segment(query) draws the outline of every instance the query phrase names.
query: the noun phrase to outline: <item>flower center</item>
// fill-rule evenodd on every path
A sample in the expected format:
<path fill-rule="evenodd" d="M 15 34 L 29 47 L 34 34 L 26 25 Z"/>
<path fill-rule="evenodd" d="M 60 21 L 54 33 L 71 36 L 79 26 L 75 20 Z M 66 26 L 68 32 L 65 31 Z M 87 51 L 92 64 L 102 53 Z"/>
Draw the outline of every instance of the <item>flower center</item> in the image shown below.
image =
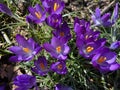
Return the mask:
<path fill-rule="evenodd" d="M 86 48 L 86 52 L 89 53 L 94 49 L 93 47 L 89 46 Z"/>
<path fill-rule="evenodd" d="M 102 63 L 106 60 L 106 57 L 102 56 L 96 61 L 101 64 Z"/>
<path fill-rule="evenodd" d="M 26 53 L 30 53 L 32 51 L 28 48 L 23 48 L 23 51 Z"/>
<path fill-rule="evenodd" d="M 57 68 L 60 70 L 63 68 L 62 64 L 58 64 Z"/>
<path fill-rule="evenodd" d="M 54 3 L 54 11 L 55 11 L 59 8 L 59 4 L 58 3 Z"/>
<path fill-rule="evenodd" d="M 38 10 L 38 12 L 35 12 L 36 17 L 39 19 L 41 18 L 41 14 Z"/>
<path fill-rule="evenodd" d="M 40 66 L 40 67 L 43 71 L 45 68 L 45 67 L 43 63 L 41 61 Z"/>
<path fill-rule="evenodd" d="M 58 21 L 58 19 L 56 19 L 55 18 L 54 23 L 57 23 Z"/>
<path fill-rule="evenodd" d="M 60 36 L 64 37 L 62 36 L 64 36 L 64 32 L 60 32 Z"/>
<path fill-rule="evenodd" d="M 60 53 L 61 51 L 61 46 L 57 46 L 56 49 L 57 53 Z"/>

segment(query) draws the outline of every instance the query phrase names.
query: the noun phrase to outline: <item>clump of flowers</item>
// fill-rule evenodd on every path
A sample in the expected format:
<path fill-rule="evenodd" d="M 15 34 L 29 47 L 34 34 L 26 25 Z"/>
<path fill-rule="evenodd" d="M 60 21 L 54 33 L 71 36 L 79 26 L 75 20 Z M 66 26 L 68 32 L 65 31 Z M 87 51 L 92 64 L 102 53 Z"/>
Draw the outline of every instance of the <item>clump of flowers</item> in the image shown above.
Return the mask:
<path fill-rule="evenodd" d="M 25 39 L 22 35 L 18 34 L 16 36 L 16 40 L 18 44 L 18 45 L 9 47 L 9 51 L 16 55 L 12 56 L 11 56 L 9 60 L 13 62 L 26 63 L 33 62 L 30 67 L 29 71 L 32 71 L 31 75 L 26 74 L 16 76 L 14 79 L 13 84 L 14 84 L 18 87 L 14 90 L 26 90 L 33 89 L 38 90 L 37 83 L 38 82 L 36 78 L 41 76 L 48 77 L 46 76 L 59 74 L 62 75 L 68 74 L 66 73 L 70 71 L 67 68 L 67 59 L 69 58 L 69 54 L 72 47 L 69 46 L 69 42 L 72 38 L 72 37 L 69 25 L 67 23 L 63 18 L 61 13 L 64 8 L 65 4 L 62 0 L 41 0 L 42 4 L 42 6 L 38 5 L 37 3 L 34 7 L 30 6 L 29 9 L 28 7 L 29 13 L 26 17 L 26 19 L 27 23 L 31 25 L 35 24 L 42 25 L 41 23 L 42 23 L 52 28 L 51 37 L 52 35 L 51 41 L 45 42 L 40 45 L 33 38 Z M 102 16 L 100 8 L 96 8 L 95 13 L 92 14 L 92 19 L 94 23 L 93 27 L 90 22 L 83 19 L 78 19 L 80 18 L 75 17 L 74 24 L 74 30 L 76 37 L 76 46 L 81 56 L 88 60 L 89 64 L 96 68 L 97 69 L 103 74 L 105 74 L 109 72 L 117 70 L 120 68 L 120 64 L 117 61 L 117 53 L 113 50 L 116 50 L 119 46 L 120 48 L 120 41 L 116 40 L 115 41 L 113 37 L 113 41 L 111 45 L 108 47 L 106 38 L 102 38 L 100 37 L 101 33 L 102 32 L 92 29 L 97 26 L 108 27 L 114 27 L 118 18 L 118 4 L 117 2 L 112 15 L 112 17 L 110 13 L 106 13 Z M 9 8 L 2 4 L 0 4 L 0 11 L 6 14 L 15 18 L 15 16 L 14 16 Z M 55 82 L 56 86 L 55 85 L 55 90 L 74 90 L 70 87 L 59 84 L 56 84 L 59 82 Z M 50 55 L 51 57 L 49 58 L 44 55 L 41 54 L 42 50 L 45 52 L 46 50 Z M 36 77 L 32 76 L 32 75 L 36 75 Z"/>

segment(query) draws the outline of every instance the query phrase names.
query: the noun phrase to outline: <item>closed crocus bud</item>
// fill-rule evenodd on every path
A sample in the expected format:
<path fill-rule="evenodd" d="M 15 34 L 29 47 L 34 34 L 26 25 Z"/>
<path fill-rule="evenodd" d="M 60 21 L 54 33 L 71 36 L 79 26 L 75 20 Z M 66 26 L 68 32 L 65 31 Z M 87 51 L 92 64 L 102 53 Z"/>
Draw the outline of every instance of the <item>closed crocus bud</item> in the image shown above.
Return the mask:
<path fill-rule="evenodd" d="M 119 15 L 118 13 L 119 7 L 118 9 L 119 4 L 117 3 L 116 3 L 113 13 L 112 18 L 112 23 L 114 24 L 117 20 Z"/>
<path fill-rule="evenodd" d="M 120 47 L 120 41 L 115 41 L 117 42 L 113 42 L 110 46 L 111 47 L 109 48 L 114 50 Z"/>
<path fill-rule="evenodd" d="M 56 90 L 73 90 L 71 87 L 62 85 L 60 84 L 56 84 L 55 89 Z"/>
<path fill-rule="evenodd" d="M 97 26 L 102 26 L 100 25 L 107 27 L 113 26 L 112 25 L 112 23 L 110 19 L 111 15 L 110 13 L 106 13 L 103 15 L 101 15 L 101 10 L 98 8 L 96 8 L 95 12 L 92 16 L 92 20 L 94 21 L 96 27 Z"/>
<path fill-rule="evenodd" d="M 13 15 L 10 9 L 5 5 L 1 3 L 0 4 L 0 12 L 4 13 L 10 16 L 12 16 Z"/>

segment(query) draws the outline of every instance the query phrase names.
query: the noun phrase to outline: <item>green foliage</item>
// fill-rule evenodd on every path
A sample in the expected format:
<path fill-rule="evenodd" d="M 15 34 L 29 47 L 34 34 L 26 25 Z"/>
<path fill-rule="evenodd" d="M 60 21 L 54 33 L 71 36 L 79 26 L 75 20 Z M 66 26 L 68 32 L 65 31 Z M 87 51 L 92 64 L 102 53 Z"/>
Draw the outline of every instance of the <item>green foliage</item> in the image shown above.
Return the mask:
<path fill-rule="evenodd" d="M 49 74 L 48 75 L 43 77 L 39 76 L 32 72 L 36 77 L 37 79 L 37 83 L 39 83 L 39 87 L 42 88 L 46 88 L 50 90 L 53 90 L 55 84 L 60 83 L 70 86 L 75 90 L 111 90 L 116 87 L 117 87 L 116 83 L 120 83 L 116 81 L 120 78 L 117 73 L 119 73 L 119 69 L 117 72 L 113 72 L 106 75 L 103 75 L 96 69 L 91 65 L 90 60 L 87 60 L 85 59 L 81 56 L 80 55 L 76 46 L 75 34 L 74 34 L 73 30 L 73 26 L 71 22 L 68 22 L 70 27 L 71 27 L 72 39 L 69 41 L 70 51 L 66 64 L 68 69 L 68 73 L 65 75 L 59 75 L 53 72 L 49 72 Z M 46 42 L 50 42 L 52 35 L 52 28 L 48 26 L 44 23 L 40 25 L 35 25 L 32 27 L 31 27 L 26 23 L 25 18 L 28 14 L 26 11 L 24 16 L 22 16 L 17 13 L 18 9 L 14 3 L 13 1 L 15 1 L 17 3 L 18 0 L 3 0 L 4 1 L 0 1 L 0 3 L 5 3 L 11 8 L 12 12 L 16 14 L 16 19 L 9 17 L 6 15 L 0 13 L 0 31 L 4 31 L 8 34 L 6 35 L 11 35 L 9 36 L 12 43 L 12 44 L 16 44 L 14 38 L 16 34 L 23 32 L 22 34 L 28 38 L 29 37 L 33 37 L 35 41 L 39 43 L 40 44 L 42 44 Z M 101 27 L 98 29 L 101 33 L 101 38 L 106 38 L 108 43 L 107 44 L 108 47 L 113 41 L 120 40 L 120 19 L 118 19 L 118 20 L 114 27 L 112 28 L 107 28 Z M 11 54 L 7 49 L 11 45 L 7 43 L 4 39 L 4 37 L 0 37 L 0 43 L 5 43 L 5 45 L 0 48 L 0 55 Z M 23 63 L 19 63 L 18 66 L 28 72 L 30 72 L 30 68 L 35 65 L 33 63 L 34 60 L 29 62 Z M 36 60 L 38 56 L 44 55 L 47 59 L 49 63 L 49 67 L 52 62 L 56 61 L 56 60 L 50 57 L 50 55 L 43 50 L 37 57 L 36 55 Z M 77 16 L 77 12 L 69 12 L 71 13 L 64 14 L 63 17 L 65 18 L 69 15 L 73 16 L 73 17 Z M 31 3 L 32 6 L 36 4 L 36 3 L 40 3 L 40 0 L 32 0 Z M 118 56 L 117 61 L 120 62 L 120 54 L 119 50 L 114 51 L 118 54 Z M 113 30 L 116 30 L 116 33 L 113 33 Z M 99 0 L 95 0 L 93 1 L 97 1 Z M 9 32 L 7 31 L 9 28 Z M 17 28 L 20 27 L 20 29 Z"/>

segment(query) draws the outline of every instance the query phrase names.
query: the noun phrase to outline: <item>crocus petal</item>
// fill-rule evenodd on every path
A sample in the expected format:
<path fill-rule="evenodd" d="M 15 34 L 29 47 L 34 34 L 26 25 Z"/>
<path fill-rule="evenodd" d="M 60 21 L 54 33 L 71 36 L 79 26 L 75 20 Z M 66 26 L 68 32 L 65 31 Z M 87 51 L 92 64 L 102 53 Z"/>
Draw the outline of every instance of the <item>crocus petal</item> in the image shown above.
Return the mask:
<path fill-rule="evenodd" d="M 17 56 L 11 56 L 9 59 L 10 61 L 15 62 L 20 62 L 22 60 L 19 61 Z"/>
<path fill-rule="evenodd" d="M 16 35 L 16 40 L 20 46 L 26 47 L 30 46 L 29 45 L 27 41 L 24 37 L 19 34 Z"/>
<path fill-rule="evenodd" d="M 101 19 L 104 23 L 105 22 L 109 20 L 111 15 L 110 13 L 107 13 L 103 15 Z"/>
<path fill-rule="evenodd" d="M 53 46 L 48 43 L 44 43 L 46 44 L 43 44 L 44 49 L 45 49 L 49 52 L 55 52 L 55 50 Z"/>
<path fill-rule="evenodd" d="M 112 71 L 116 70 L 120 68 L 120 65 L 117 63 L 112 64 L 110 67 L 111 72 Z"/>
<path fill-rule="evenodd" d="M 0 3 L 0 11 L 10 16 L 12 16 L 13 15 L 10 9 L 5 5 Z"/>
<path fill-rule="evenodd" d="M 96 8 L 95 13 L 96 18 L 100 18 L 101 16 L 101 10 L 98 8 Z"/>
<path fill-rule="evenodd" d="M 13 46 L 9 48 L 10 51 L 18 55 L 24 53 L 21 47 L 17 46 Z"/>

